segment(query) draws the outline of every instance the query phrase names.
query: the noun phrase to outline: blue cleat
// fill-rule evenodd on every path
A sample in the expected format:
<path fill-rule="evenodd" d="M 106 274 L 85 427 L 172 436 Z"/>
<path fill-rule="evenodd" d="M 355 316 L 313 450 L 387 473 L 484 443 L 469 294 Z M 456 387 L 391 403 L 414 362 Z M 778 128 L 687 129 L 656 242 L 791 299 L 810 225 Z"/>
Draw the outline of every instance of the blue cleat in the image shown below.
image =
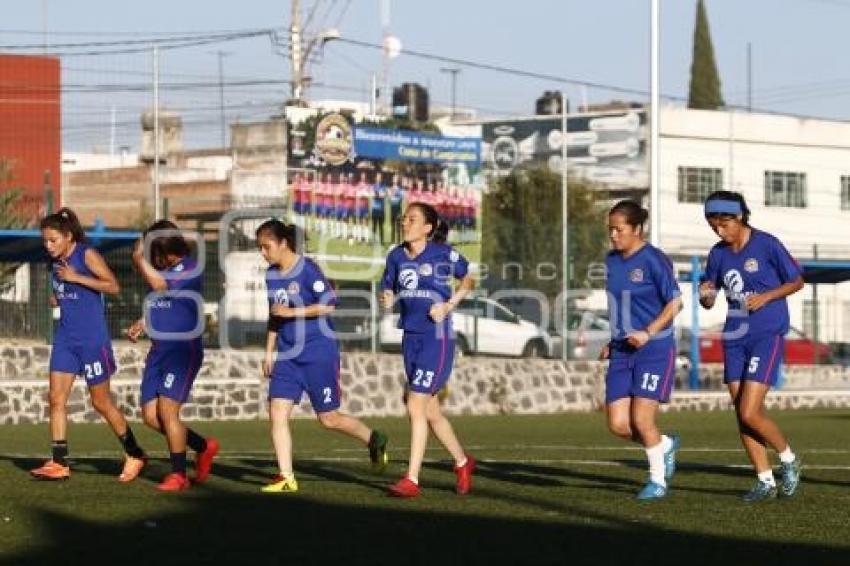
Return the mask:
<path fill-rule="evenodd" d="M 793 497 L 797 490 L 800 483 L 802 465 L 798 456 L 795 460 L 789 463 L 781 463 L 782 479 L 782 484 L 780 490 L 780 496 L 789 498 Z"/>
<path fill-rule="evenodd" d="M 755 503 L 777 498 L 777 489 L 775 485 L 771 485 L 763 481 L 759 480 L 753 488 L 743 496 L 743 501 L 747 503 Z"/>
<path fill-rule="evenodd" d="M 637 495 L 637 499 L 643 501 L 650 501 L 664 498 L 667 494 L 667 488 L 650 480 L 641 490 Z"/>
<path fill-rule="evenodd" d="M 670 480 L 676 472 L 676 460 L 677 452 L 680 447 L 680 436 L 674 433 L 669 435 L 671 441 L 671 445 L 668 451 L 665 452 L 664 456 L 665 476 L 665 480 Z"/>

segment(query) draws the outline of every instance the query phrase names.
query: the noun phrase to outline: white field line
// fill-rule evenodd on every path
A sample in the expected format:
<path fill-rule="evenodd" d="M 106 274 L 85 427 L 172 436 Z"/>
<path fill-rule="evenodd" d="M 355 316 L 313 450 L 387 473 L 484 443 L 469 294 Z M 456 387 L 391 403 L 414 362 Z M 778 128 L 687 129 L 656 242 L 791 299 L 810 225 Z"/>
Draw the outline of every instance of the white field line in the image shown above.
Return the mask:
<path fill-rule="evenodd" d="M 644 448 L 637 446 L 626 445 L 622 446 L 588 446 L 549 444 L 540 445 L 517 444 L 513 445 L 465 445 L 466 450 L 479 452 L 490 451 L 527 451 L 531 450 L 552 451 L 617 452 L 627 451 L 644 453 Z M 365 452 L 365 447 L 348 448 L 298 449 L 299 455 L 312 454 L 343 454 L 347 453 L 358 454 Z M 743 453 L 743 447 L 730 448 L 701 447 L 681 447 L 678 453 Z M 220 450 L 218 457 L 246 457 L 267 455 L 273 451 L 271 445 L 268 450 Z M 832 448 L 814 448 L 796 450 L 800 454 L 837 455 L 850 454 L 850 449 Z M 114 456 L 118 451 L 102 450 L 88 451 L 84 454 L 89 457 L 107 457 Z M 0 453 L 0 456 L 19 457 L 40 457 L 43 453 L 28 454 L 24 453 Z M 409 451 L 409 445 L 391 444 L 391 451 Z M 426 451 L 443 451 L 438 447 L 428 447 Z M 156 450 L 151 453 L 156 454 Z"/>

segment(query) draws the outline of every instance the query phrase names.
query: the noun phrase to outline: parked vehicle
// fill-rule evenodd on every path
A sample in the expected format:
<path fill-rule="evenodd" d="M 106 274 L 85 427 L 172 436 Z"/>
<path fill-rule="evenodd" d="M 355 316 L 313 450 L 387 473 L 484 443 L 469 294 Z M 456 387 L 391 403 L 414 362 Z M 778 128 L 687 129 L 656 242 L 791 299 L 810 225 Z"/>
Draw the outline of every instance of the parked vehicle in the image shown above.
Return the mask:
<path fill-rule="evenodd" d="M 792 327 L 785 338 L 784 364 L 798 365 L 830 362 L 832 357 L 831 348 L 825 343 L 817 343 L 797 329 Z M 701 363 L 720 363 L 724 361 L 721 335 L 723 327 L 717 327 L 701 332 L 699 337 L 700 359 Z"/>
<path fill-rule="evenodd" d="M 567 329 L 568 358 L 578 360 L 588 359 L 597 360 L 603 347 L 609 342 L 611 337 L 610 324 L 606 311 L 584 310 L 569 310 L 567 318 L 568 322 Z M 561 335 L 554 337 L 554 349 L 553 356 L 562 357 L 562 344 Z"/>
<path fill-rule="evenodd" d="M 523 319 L 499 303 L 486 298 L 465 298 L 452 313 L 456 344 L 456 353 L 460 355 L 475 353 L 493 355 L 523 357 L 552 357 L 552 339 L 548 332 L 529 321 Z M 401 346 L 402 331 L 397 326 L 399 315 L 388 313 L 382 317 L 380 324 L 380 340 L 383 348 L 395 349 Z"/>

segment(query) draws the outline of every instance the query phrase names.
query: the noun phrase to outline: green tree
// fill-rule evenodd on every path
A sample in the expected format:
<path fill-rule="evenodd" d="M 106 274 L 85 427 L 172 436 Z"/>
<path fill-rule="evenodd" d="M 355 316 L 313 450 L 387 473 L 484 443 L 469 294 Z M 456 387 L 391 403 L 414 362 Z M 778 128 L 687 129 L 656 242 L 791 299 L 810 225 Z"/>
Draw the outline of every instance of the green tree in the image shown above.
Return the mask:
<path fill-rule="evenodd" d="M 689 108 L 714 110 L 724 106 L 721 90 L 721 84 L 715 60 L 714 51 L 709 29 L 709 25 L 703 0 L 698 0 L 693 45 L 693 56 L 692 61 L 688 104 Z"/>
<path fill-rule="evenodd" d="M 551 299 L 560 293 L 563 269 L 561 228 L 563 216 L 560 175 L 553 173 L 546 165 L 535 165 L 528 168 L 519 169 L 507 176 L 499 178 L 484 197 L 483 208 L 482 263 L 488 266 L 491 277 L 498 279 L 505 276 L 501 283 L 507 287 L 538 290 Z M 593 272 L 592 265 L 603 262 L 607 244 L 605 221 L 606 207 L 598 198 L 605 195 L 586 180 L 571 178 L 568 185 L 570 280 L 570 288 L 597 287 L 603 282 L 588 275 Z M 554 264 L 555 269 L 539 267 Z"/>

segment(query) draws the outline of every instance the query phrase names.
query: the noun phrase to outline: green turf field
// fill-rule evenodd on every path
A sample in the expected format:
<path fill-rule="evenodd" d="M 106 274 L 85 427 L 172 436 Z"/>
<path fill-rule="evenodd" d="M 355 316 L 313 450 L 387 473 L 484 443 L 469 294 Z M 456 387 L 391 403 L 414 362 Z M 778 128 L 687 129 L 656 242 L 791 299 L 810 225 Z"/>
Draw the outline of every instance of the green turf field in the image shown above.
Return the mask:
<path fill-rule="evenodd" d="M 749 507 L 738 499 L 752 480 L 728 413 L 688 413 L 663 415 L 664 427 L 682 433 L 681 465 L 667 500 L 648 504 L 635 502 L 634 494 L 645 478 L 643 453 L 606 434 L 601 414 L 527 417 L 470 417 L 453 419 L 459 434 L 480 463 L 472 496 L 461 498 L 453 493 L 453 475 L 446 454 L 432 444 L 421 480 L 424 495 L 415 501 L 385 498 L 384 486 L 402 474 L 408 441 L 406 421 L 371 420 L 391 435 L 391 464 L 383 478 L 370 473 L 365 448 L 321 430 L 314 421 L 296 421 L 294 431 L 300 493 L 262 496 L 257 490 L 275 470 L 265 422 L 195 423 L 196 430 L 219 437 L 223 449 L 210 482 L 181 494 L 157 493 L 153 485 L 167 470 L 163 441 L 136 426 L 137 435 L 155 458 L 137 482 L 123 486 L 114 479 L 120 469 L 115 441 L 105 425 L 72 425 L 69 440 L 74 463 L 72 480 L 58 483 L 31 481 L 26 472 L 47 450 L 47 426 L 0 426 L 0 564 L 221 564 L 244 565 L 289 564 L 632 564 L 850 564 L 850 446 L 847 442 L 848 412 L 798 412 L 775 413 L 806 465 L 799 497 Z"/>

